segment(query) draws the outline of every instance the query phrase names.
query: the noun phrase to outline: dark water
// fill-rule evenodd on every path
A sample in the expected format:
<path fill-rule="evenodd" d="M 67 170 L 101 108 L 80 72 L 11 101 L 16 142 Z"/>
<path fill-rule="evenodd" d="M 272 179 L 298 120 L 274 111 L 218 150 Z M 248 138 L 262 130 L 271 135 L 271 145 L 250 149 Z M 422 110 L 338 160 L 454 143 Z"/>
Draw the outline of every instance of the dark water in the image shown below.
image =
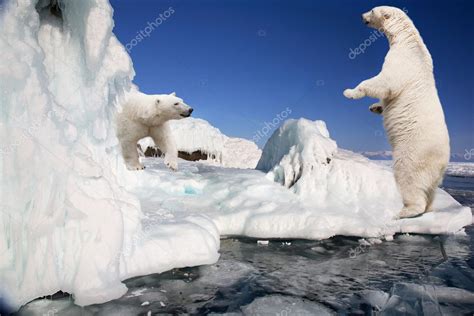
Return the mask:
<path fill-rule="evenodd" d="M 315 315 L 331 313 L 346 315 L 474 315 L 474 226 L 466 228 L 466 234 L 457 236 L 397 235 L 394 240 L 369 245 L 359 242 L 359 238 L 337 237 L 323 241 L 285 240 L 272 241 L 267 245 L 258 245 L 254 239 L 222 239 L 220 261 L 212 266 L 178 269 L 166 273 L 139 277 L 126 281 L 129 292 L 124 297 L 108 303 L 81 308 L 72 304 L 68 296 L 51 300 L 35 301 L 20 311 L 20 315 L 132 315 L 229 313 L 233 315 Z M 448 177 L 443 184 L 444 188 L 462 204 L 474 208 L 474 178 Z"/>

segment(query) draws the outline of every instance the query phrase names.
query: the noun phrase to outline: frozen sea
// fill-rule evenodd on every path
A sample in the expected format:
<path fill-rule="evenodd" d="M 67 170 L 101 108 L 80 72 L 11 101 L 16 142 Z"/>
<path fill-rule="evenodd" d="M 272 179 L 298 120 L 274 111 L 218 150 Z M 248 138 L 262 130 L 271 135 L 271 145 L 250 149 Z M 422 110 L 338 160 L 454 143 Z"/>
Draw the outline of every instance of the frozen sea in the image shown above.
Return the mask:
<path fill-rule="evenodd" d="M 168 272 L 129 279 L 125 282 L 130 291 L 122 298 L 103 304 L 82 308 L 73 304 L 69 295 L 62 293 L 33 301 L 19 311 L 18 315 L 142 315 L 175 314 L 284 315 L 315 315 L 338 314 L 371 315 L 472 315 L 474 308 L 474 225 L 466 228 L 465 233 L 453 236 L 415 235 L 398 234 L 392 241 L 365 240 L 359 238 L 337 237 L 321 241 L 293 240 L 272 240 L 268 242 L 245 238 L 230 238 L 222 240 L 219 261 L 214 265 L 172 270 Z M 445 177 L 442 187 L 463 205 L 474 208 L 474 177 L 457 175 Z"/>

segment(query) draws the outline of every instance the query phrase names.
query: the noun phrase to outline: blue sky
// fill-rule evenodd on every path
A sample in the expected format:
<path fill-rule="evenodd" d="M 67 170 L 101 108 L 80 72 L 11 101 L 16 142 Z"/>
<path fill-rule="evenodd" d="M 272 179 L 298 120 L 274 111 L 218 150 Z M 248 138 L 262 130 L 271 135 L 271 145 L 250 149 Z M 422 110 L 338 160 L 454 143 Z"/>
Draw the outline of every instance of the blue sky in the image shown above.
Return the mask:
<path fill-rule="evenodd" d="M 342 92 L 345 88 L 352 88 L 361 81 L 378 74 L 389 46 L 386 39 L 380 38 L 367 47 L 364 53 L 349 59 L 350 48 L 355 49 L 374 32 L 361 23 L 361 14 L 378 5 L 391 5 L 406 9 L 418 28 L 433 57 L 438 90 L 444 108 L 451 139 L 452 151 L 462 153 L 474 147 L 474 43 L 474 1 L 360 1 L 338 0 L 324 1 L 258 0 L 177 0 L 173 1 L 133 0 L 111 0 L 114 9 L 115 33 L 123 45 L 128 44 L 153 21 L 162 16 L 161 23 L 145 38 L 129 50 L 136 72 L 135 82 L 145 93 L 168 93 L 174 91 L 196 109 L 192 116 L 206 119 L 226 134 L 250 139 L 285 109 L 291 108 L 290 118 L 320 119 L 326 121 L 329 131 L 340 147 L 360 151 L 391 149 L 384 135 L 381 117 L 370 113 L 367 108 L 375 100 L 367 98 L 357 101 L 344 99 Z M 263 138 L 258 144 L 262 147 L 265 142 Z M 173 12 L 164 13 L 171 7 Z"/>

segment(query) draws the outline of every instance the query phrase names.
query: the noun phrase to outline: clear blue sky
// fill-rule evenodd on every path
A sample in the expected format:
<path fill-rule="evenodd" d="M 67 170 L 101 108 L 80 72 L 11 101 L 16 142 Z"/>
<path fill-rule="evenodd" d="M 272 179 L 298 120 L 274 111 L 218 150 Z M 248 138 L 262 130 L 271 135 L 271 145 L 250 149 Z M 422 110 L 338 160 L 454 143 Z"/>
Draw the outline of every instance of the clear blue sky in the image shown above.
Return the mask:
<path fill-rule="evenodd" d="M 173 11 L 149 36 L 132 48 L 130 53 L 136 72 L 135 82 L 145 93 L 168 93 L 174 91 L 195 109 L 194 116 L 206 119 L 227 135 L 251 139 L 267 123 L 288 107 L 292 110 L 290 117 L 326 120 L 331 135 L 340 147 L 360 151 L 389 149 L 383 130 L 381 118 L 369 112 L 367 108 L 374 100 L 368 98 L 357 101 L 346 100 L 341 92 L 378 73 L 388 48 L 387 39 L 381 38 L 372 43 L 364 53 L 349 59 L 350 48 L 358 47 L 374 31 L 361 23 L 361 14 L 377 5 L 392 5 L 406 8 L 425 41 L 434 59 L 435 75 L 440 96 L 444 108 L 451 137 L 452 151 L 461 153 L 474 147 L 474 52 L 473 48 L 474 30 L 474 1 L 365 1 L 333 0 L 329 1 L 253 0 L 179 0 L 172 1 L 134 0 L 112 0 L 115 22 L 114 32 L 124 45 L 130 42 L 140 31 L 171 7 Z"/>

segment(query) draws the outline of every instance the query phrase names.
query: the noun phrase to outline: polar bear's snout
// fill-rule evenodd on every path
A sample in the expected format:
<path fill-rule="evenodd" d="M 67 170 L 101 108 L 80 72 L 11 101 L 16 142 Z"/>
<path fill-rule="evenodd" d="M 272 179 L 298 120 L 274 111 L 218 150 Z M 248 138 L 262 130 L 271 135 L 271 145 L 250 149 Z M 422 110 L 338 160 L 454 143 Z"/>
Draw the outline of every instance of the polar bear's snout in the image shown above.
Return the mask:
<path fill-rule="evenodd" d="M 177 105 L 177 110 L 179 111 L 179 115 L 181 118 L 185 118 L 190 117 L 192 112 L 193 112 L 193 108 L 181 101 Z"/>
<path fill-rule="evenodd" d="M 377 17 L 378 13 L 378 10 L 376 13 L 374 10 L 378 9 L 376 8 L 362 14 L 362 20 L 364 24 L 370 27 L 374 28 L 378 28 L 382 26 L 381 23 Z"/>
<path fill-rule="evenodd" d="M 370 22 L 368 14 L 370 13 L 365 13 L 363 14 L 362 15 L 362 20 L 364 24 L 368 25 Z"/>
<path fill-rule="evenodd" d="M 189 109 L 181 114 L 182 117 L 190 117 L 192 112 L 193 112 L 193 108 L 188 107 L 190 108 Z"/>

